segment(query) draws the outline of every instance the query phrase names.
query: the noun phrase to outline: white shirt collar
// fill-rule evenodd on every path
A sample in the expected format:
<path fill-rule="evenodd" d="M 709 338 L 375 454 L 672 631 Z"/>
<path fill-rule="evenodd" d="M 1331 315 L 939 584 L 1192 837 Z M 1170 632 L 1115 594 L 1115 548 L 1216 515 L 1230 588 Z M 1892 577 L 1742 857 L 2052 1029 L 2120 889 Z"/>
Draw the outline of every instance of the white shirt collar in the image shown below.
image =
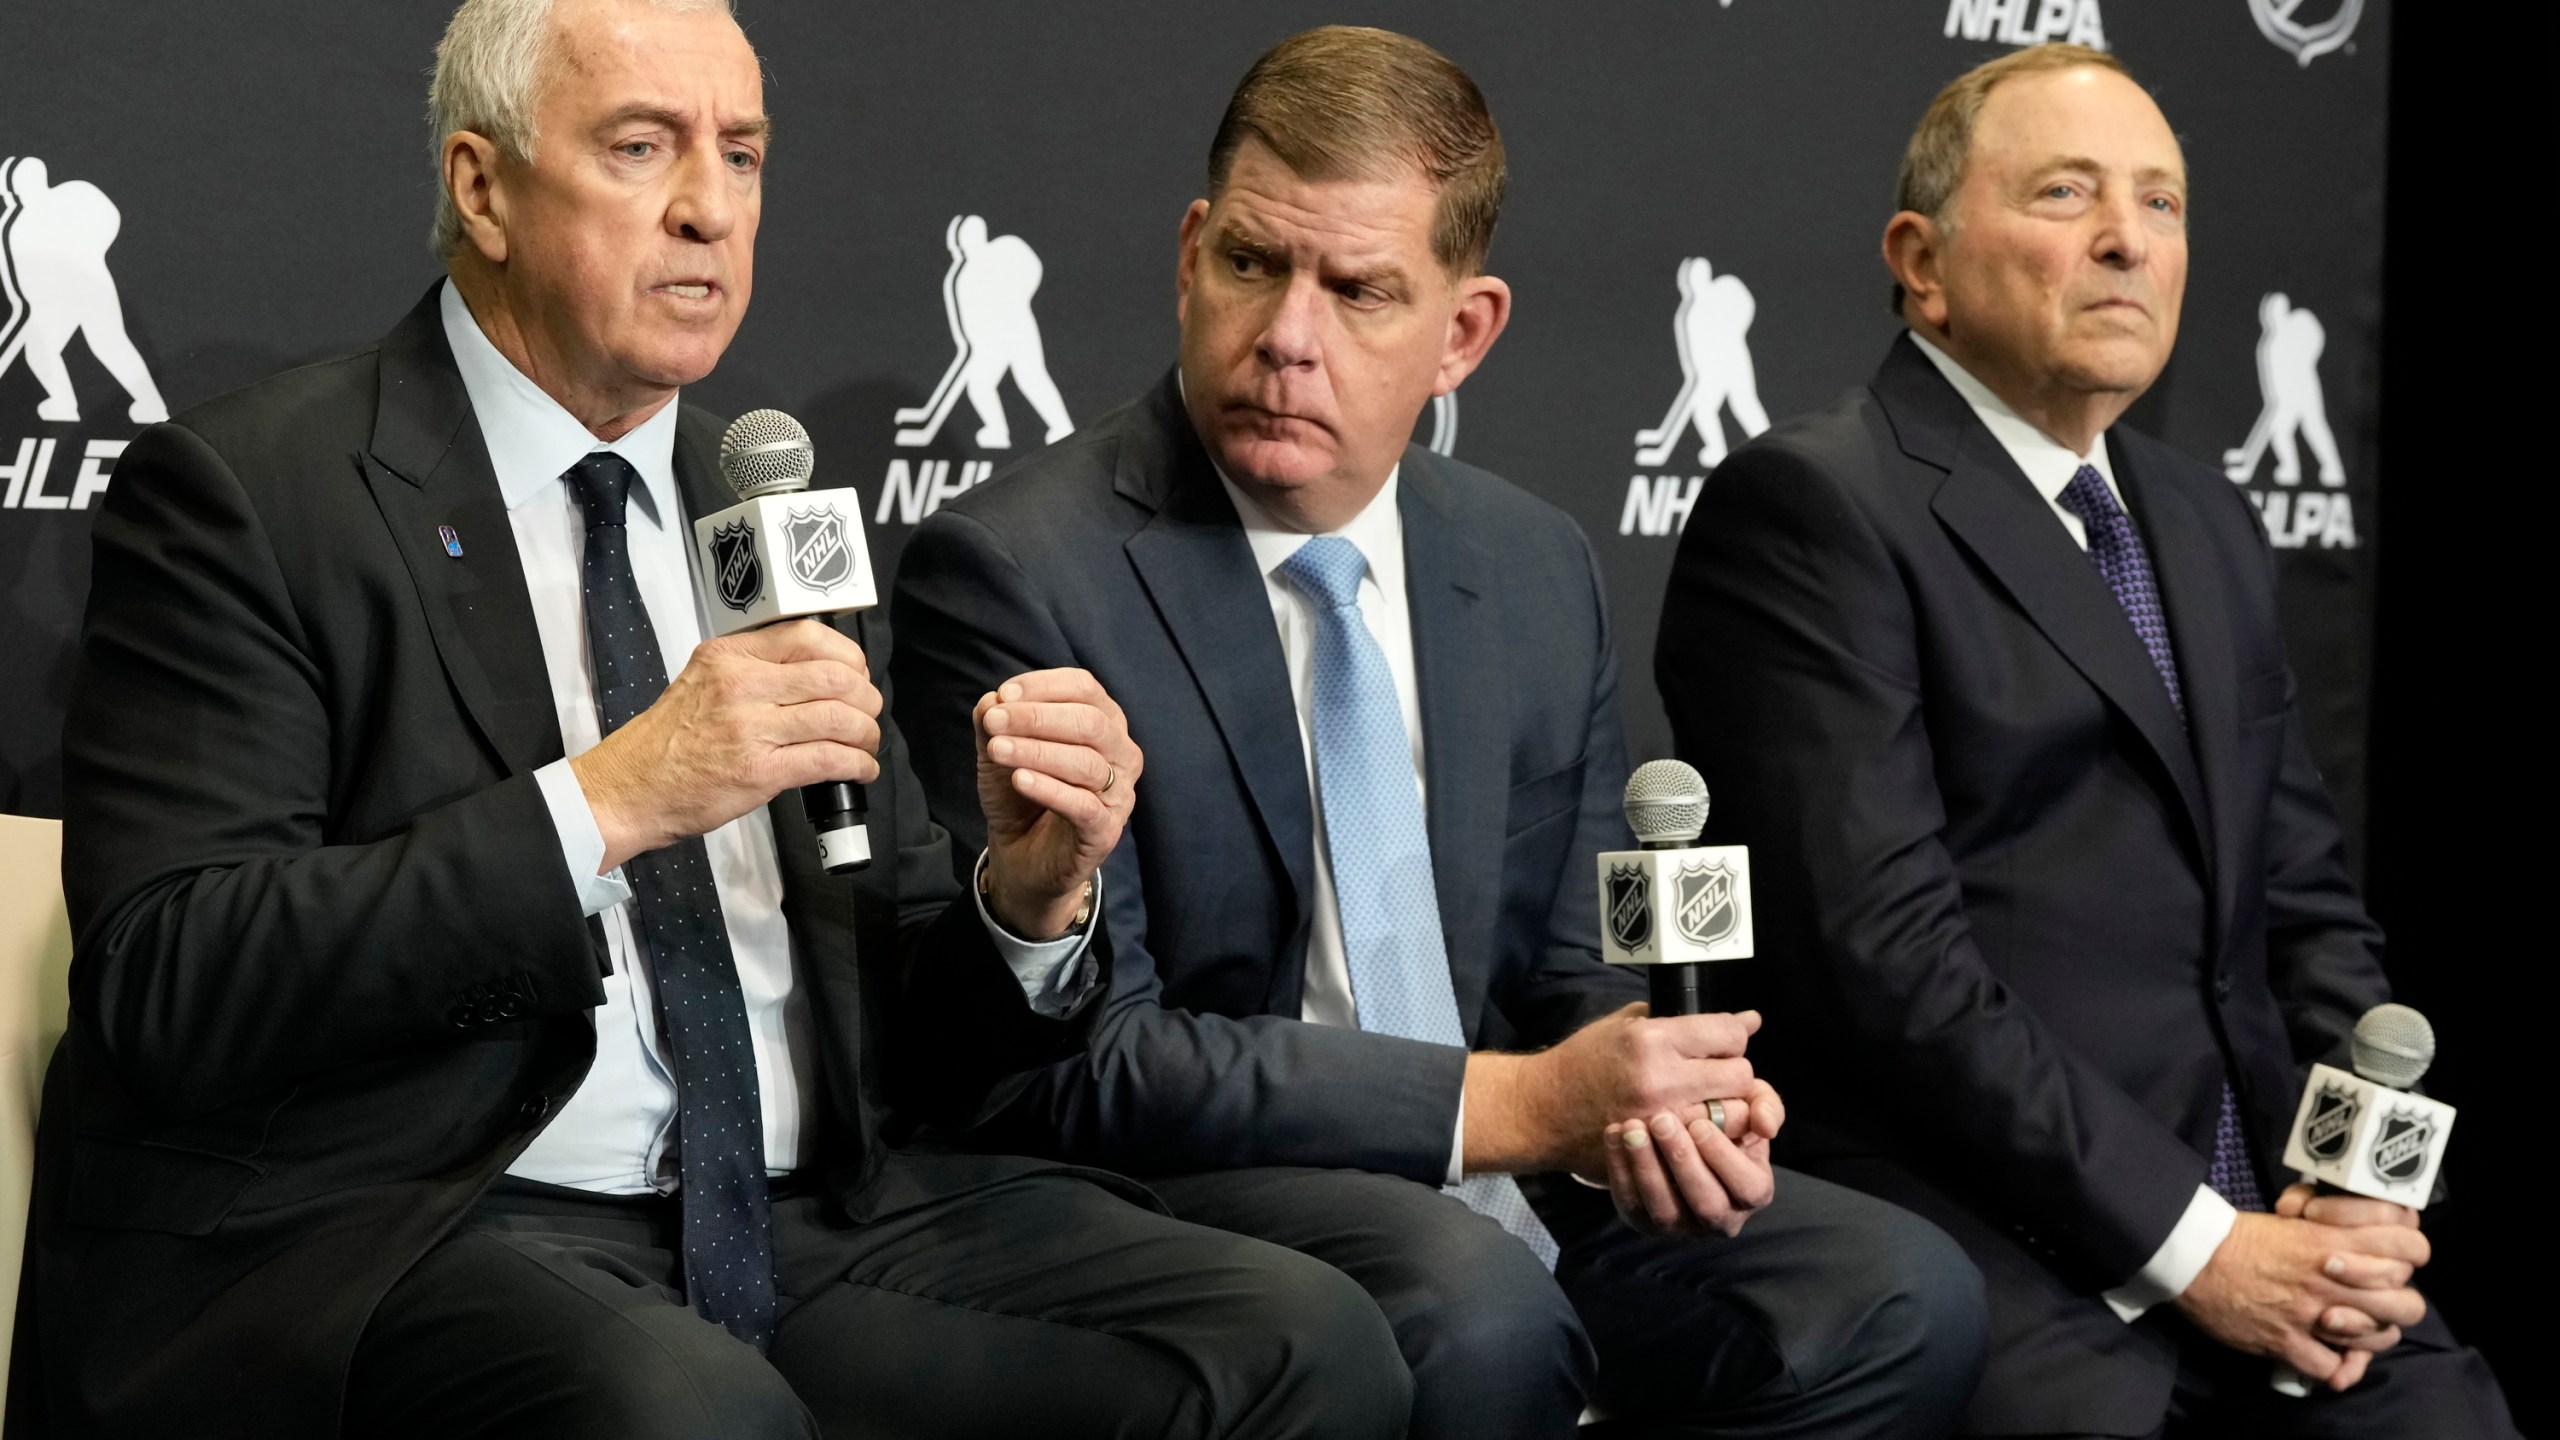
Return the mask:
<path fill-rule="evenodd" d="M 450 279 L 441 289 L 440 308 L 444 329 L 492 463 L 506 505 L 511 512 L 560 483 L 560 477 L 587 454 L 610 450 L 629 463 L 643 480 L 639 509 L 649 524 L 660 525 L 682 513 L 671 465 L 679 405 L 673 400 L 615 442 L 604 443 L 507 359 L 487 338 Z"/>
<path fill-rule="evenodd" d="M 1394 467 L 1374 498 L 1347 523 L 1328 533 L 1351 541 L 1367 559 L 1369 576 L 1385 592 L 1401 595 L 1404 581 L 1401 519 L 1397 501 L 1401 465 Z M 1213 462 L 1213 467 L 1236 509 L 1259 568 L 1266 580 L 1313 536 L 1282 525 Z"/>
<path fill-rule="evenodd" d="M 1909 337 L 1970 406 L 2043 498 L 2053 505 L 2082 465 L 2093 466 L 2121 501 L 2121 489 L 2114 476 L 2103 431 L 2096 439 L 2088 455 L 2075 453 L 2020 416 L 1993 391 L 1936 346 L 1915 331 Z"/>

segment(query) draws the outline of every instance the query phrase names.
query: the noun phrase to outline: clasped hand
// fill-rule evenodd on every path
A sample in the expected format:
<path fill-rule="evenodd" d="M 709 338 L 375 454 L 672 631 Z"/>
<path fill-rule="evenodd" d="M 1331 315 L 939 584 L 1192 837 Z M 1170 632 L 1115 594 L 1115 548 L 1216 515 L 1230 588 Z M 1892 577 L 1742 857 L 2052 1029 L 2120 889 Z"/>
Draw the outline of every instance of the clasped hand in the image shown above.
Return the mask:
<path fill-rule="evenodd" d="M 600 874 L 641 853 L 716 829 L 792 788 L 831 781 L 869 783 L 879 778 L 882 698 L 860 644 L 821 621 L 796 620 L 705 641 L 655 703 L 570 763 L 606 843 Z M 1086 671 L 1053 669 L 1015 677 L 975 707 L 979 792 L 989 834 L 989 906 L 999 923 L 1031 940 L 1055 938 L 1071 924 L 1088 880 L 1119 840 L 1142 761 L 1119 708 Z"/>
<path fill-rule="evenodd" d="M 2232 1348 L 2285 1362 L 2311 1380 L 2342 1392 L 2362 1379 L 2373 1355 L 2391 1347 L 2425 1314 L 2425 1302 L 2410 1282 L 2431 1256 L 2430 1242 L 2419 1230 L 2417 1213 L 2406 1207 L 2350 1195 L 2324 1194 L 2298 1183 L 2282 1193 L 2272 1214 L 2241 1213 L 2229 1235 L 2176 1303 L 2197 1326 Z"/>
<path fill-rule="evenodd" d="M 1516 1172 L 1560 1168 L 1607 1183 L 1622 1216 L 1642 1230 L 1665 1235 L 1733 1234 L 1775 1195 L 1769 1147 L 1785 1118 L 1776 1090 L 1754 1075 L 1744 1050 L 1761 1023 L 1757 1012 L 1654 1018 L 1638 1003 L 1593 1022 L 1547 1051 L 1525 1056 L 1482 1054 L 1471 1057 L 1467 1082 L 1466 1169 Z M 1708 1101 L 1718 1101 L 1724 1123 L 1720 1129 L 1710 1118 Z"/>

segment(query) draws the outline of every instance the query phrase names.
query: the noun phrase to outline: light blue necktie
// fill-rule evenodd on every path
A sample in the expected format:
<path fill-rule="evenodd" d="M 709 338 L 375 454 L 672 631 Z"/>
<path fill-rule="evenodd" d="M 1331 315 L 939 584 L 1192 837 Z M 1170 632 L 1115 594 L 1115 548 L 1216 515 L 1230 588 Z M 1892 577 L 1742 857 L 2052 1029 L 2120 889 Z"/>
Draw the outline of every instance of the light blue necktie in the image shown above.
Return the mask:
<path fill-rule="evenodd" d="M 1313 720 L 1317 784 L 1358 1023 L 1361 1030 L 1454 1047 L 1465 1046 L 1441 929 L 1426 824 L 1401 705 L 1385 657 L 1357 608 L 1358 588 L 1368 562 L 1349 540 L 1328 536 L 1311 539 L 1279 567 L 1282 574 L 1315 608 Z M 1510 1175 L 1467 1176 L 1451 1193 L 1526 1243 L 1551 1270 L 1558 1249 Z"/>

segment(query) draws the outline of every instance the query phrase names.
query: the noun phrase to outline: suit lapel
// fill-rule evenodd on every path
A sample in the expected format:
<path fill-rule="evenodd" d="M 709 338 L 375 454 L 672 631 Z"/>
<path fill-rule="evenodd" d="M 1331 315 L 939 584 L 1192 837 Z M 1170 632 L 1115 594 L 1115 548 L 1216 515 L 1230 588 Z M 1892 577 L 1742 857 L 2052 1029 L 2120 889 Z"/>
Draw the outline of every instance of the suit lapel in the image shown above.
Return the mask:
<path fill-rule="evenodd" d="M 1904 452 L 1947 473 L 1930 500 L 1936 517 L 1988 570 L 2060 653 L 2133 725 L 2171 778 L 2199 852 L 2209 851 L 2203 786 L 2184 727 L 2146 650 L 2098 569 L 2071 540 L 2050 507 L 1946 380 L 1907 340 L 1898 343 L 1875 384 Z"/>
<path fill-rule="evenodd" d="M 1506 669 L 1489 602 L 1495 562 L 1459 525 L 1448 492 L 1427 451 L 1414 447 L 1407 452 L 1398 484 L 1428 795 L 1428 831 L 1440 917 L 1461 1019 L 1473 1043 L 1490 977 L 1489 931 L 1496 908 L 1489 886 L 1499 874 L 1509 774 L 1502 694 L 1486 690 Z"/>
<path fill-rule="evenodd" d="M 2204 799 L 2204 819 L 2215 838 L 2206 850 L 2209 872 L 2214 874 L 2218 917 L 2227 922 L 2237 901 L 2237 878 L 2218 858 L 2236 852 L 2239 842 L 2230 817 L 2213 807 L 2211 797 L 2230 794 L 2238 735 L 2237 654 L 2229 625 L 2229 607 L 2202 516 L 2170 476 L 2133 460 L 2128 446 L 2110 440 L 2111 454 L 2129 507 L 2151 555 L 2178 664 Z"/>
<path fill-rule="evenodd" d="M 1149 399 L 1121 453 L 1115 488 L 1157 512 L 1123 547 L 1209 707 L 1267 839 L 1287 871 L 1301 922 L 1312 894 L 1313 832 L 1307 765 L 1286 665 L 1264 584 L 1241 525 L 1168 380 Z"/>
<path fill-rule="evenodd" d="M 381 345 L 377 424 L 361 467 L 414 582 L 442 663 L 474 722 L 512 773 L 525 773 L 563 754 L 551 688 L 512 526 L 462 381 L 443 334 L 437 288 L 433 288 Z M 450 555 L 438 527 L 451 528 L 464 553 Z"/>

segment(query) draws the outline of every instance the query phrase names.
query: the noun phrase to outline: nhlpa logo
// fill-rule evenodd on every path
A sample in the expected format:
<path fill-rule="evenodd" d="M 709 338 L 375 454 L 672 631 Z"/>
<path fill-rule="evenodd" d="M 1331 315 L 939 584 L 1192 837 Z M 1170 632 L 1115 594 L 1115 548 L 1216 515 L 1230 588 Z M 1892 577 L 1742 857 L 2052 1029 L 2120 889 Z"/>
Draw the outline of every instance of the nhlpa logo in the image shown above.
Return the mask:
<path fill-rule="evenodd" d="M 147 365 L 127 335 L 118 290 L 105 258 L 120 231 L 121 215 L 114 203 L 93 183 L 76 180 L 52 185 L 45 161 L 31 156 L 0 160 L 0 376 L 21 356 L 45 393 L 35 417 L 44 422 L 74 422 L 80 418 L 76 393 L 62 356 L 74 335 L 85 336 L 91 353 L 123 387 L 131 401 L 127 415 L 135 425 L 165 421 L 168 410 Z"/>
<path fill-rule="evenodd" d="M 1709 472 L 1729 454 L 1723 415 L 1728 409 L 1745 440 L 1767 431 L 1770 423 L 1757 393 L 1756 370 L 1746 337 L 1756 315 L 1756 300 L 1739 276 L 1715 274 L 1706 257 L 1682 259 L 1675 273 L 1681 298 L 1671 326 L 1683 379 L 1661 424 L 1636 432 L 1634 462 L 1642 468 L 1667 464 L 1693 427 L 1700 439 L 1696 464 Z M 1637 475 L 1631 479 L 1621 518 L 1620 534 L 1669 535 L 1684 527 L 1705 476 Z"/>
<path fill-rule="evenodd" d="M 1675 882 L 1676 921 L 1681 937 L 1701 946 L 1716 944 L 1732 934 L 1740 921 L 1733 874 L 1723 860 L 1696 865 L 1682 864 Z"/>
<path fill-rule="evenodd" d="M 2247 0 L 2251 15 L 2261 33 L 2272 43 L 2294 55 L 2299 65 L 2306 68 L 2314 59 L 2347 46 L 2362 12 L 2363 0 Z"/>
<path fill-rule="evenodd" d="M 2344 1087 L 2324 1083 L 2316 1093 L 2312 1110 L 2305 1123 L 2302 1138 L 2304 1150 L 2315 1160 L 2325 1163 L 2336 1162 L 2346 1154 L 2360 1109 L 2356 1093 Z"/>
<path fill-rule="evenodd" d="M 2385 1180 L 2396 1184 L 2411 1181 L 2423 1171 L 2435 1130 L 2432 1120 L 2423 1112 L 2402 1110 L 2395 1107 L 2385 1113 L 2371 1157 L 2372 1169 Z"/>
<path fill-rule="evenodd" d="M 1008 373 L 1045 425 L 1044 442 L 1056 442 L 1074 429 L 1060 393 L 1050 376 L 1032 302 L 1043 276 L 1043 266 L 1029 244 L 1016 235 L 990 237 L 984 218 L 966 214 L 950 221 L 945 242 L 953 260 L 943 282 L 944 304 L 957 353 L 926 405 L 898 410 L 896 443 L 904 448 L 930 445 L 964 393 L 980 421 L 974 442 L 980 449 L 1006 449 L 1011 445 L 1011 433 L 998 388 Z"/>
<path fill-rule="evenodd" d="M 2316 537 L 2322 548 L 2353 548 L 2357 545 L 2348 495 L 2288 494 L 2304 477 L 2296 436 L 2312 450 L 2321 486 L 2334 490 L 2344 488 L 2347 477 L 2325 409 L 2325 395 L 2317 366 L 2325 347 L 2325 329 L 2311 310 L 2294 306 L 2283 292 L 2264 295 L 2260 305 L 2261 335 L 2255 352 L 2263 406 L 2244 444 L 2223 454 L 2225 472 L 2235 483 L 2249 484 L 2270 449 L 2274 453 L 2273 482 L 2284 490 L 2252 495 L 2276 547 L 2300 548 Z"/>
<path fill-rule="evenodd" d="M 2107 50 L 2098 0 L 1950 0 L 1943 28 L 1945 37 L 2025 46 L 2060 40 Z"/>
<path fill-rule="evenodd" d="M 754 529 L 743 520 L 714 528 L 713 551 L 718 574 L 718 592 L 723 603 L 731 609 L 743 612 L 751 608 L 762 595 L 764 582 L 761 562 L 757 554 Z"/>
<path fill-rule="evenodd" d="M 1645 867 L 1612 865 L 1608 875 L 1609 925 L 1612 938 L 1620 949 L 1633 952 L 1644 949 L 1651 938 L 1652 914 L 1649 878 Z"/>
<path fill-rule="evenodd" d="M 784 535 L 793 576 L 805 586 L 827 592 L 852 577 L 854 569 L 853 555 L 844 531 L 843 521 L 833 509 L 823 507 L 811 510 L 789 509 Z"/>
<path fill-rule="evenodd" d="M 950 220 L 944 238 L 951 259 L 941 287 L 955 354 L 926 403 L 895 411 L 895 445 L 903 449 L 933 446 L 961 400 L 966 397 L 978 421 L 972 443 L 981 450 L 1009 449 L 1014 440 L 999 387 L 1008 376 L 1043 424 L 1043 442 L 1054 442 L 1073 432 L 1073 422 L 1047 367 L 1043 339 L 1031 304 L 1043 278 L 1042 261 L 1019 235 L 991 236 L 984 217 L 963 214 Z M 994 473 L 992 459 L 900 458 L 889 460 L 873 523 L 916 523 Z"/>

